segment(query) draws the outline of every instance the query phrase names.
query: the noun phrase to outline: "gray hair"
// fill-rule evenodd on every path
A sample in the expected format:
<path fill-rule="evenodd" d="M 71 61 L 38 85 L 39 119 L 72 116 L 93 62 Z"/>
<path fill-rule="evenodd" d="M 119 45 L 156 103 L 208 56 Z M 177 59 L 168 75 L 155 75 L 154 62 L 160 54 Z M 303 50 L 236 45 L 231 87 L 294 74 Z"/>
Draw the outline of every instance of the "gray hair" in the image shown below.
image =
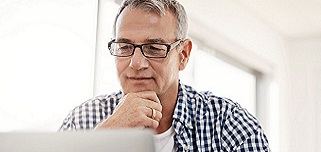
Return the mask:
<path fill-rule="evenodd" d="M 169 10 L 175 15 L 177 24 L 177 29 L 176 38 L 179 39 L 183 39 L 187 37 L 187 33 L 188 25 L 186 12 L 184 8 L 180 3 L 175 0 L 124 0 L 116 16 L 114 23 L 113 32 L 114 37 L 116 33 L 116 23 L 118 18 L 122 12 L 126 7 L 129 7 L 133 9 L 141 9 L 147 12 L 151 12 L 156 13 L 161 16 L 164 16 L 167 9 Z"/>

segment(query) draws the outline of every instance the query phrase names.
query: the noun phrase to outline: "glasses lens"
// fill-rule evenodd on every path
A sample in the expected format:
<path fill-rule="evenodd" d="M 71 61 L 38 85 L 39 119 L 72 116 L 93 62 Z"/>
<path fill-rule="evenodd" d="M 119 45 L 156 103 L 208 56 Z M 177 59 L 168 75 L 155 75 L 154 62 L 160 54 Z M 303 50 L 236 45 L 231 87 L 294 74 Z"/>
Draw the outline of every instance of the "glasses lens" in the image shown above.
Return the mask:
<path fill-rule="evenodd" d="M 167 52 L 167 46 L 162 44 L 145 44 L 147 45 L 143 45 L 142 48 L 145 56 L 152 57 L 165 57 Z"/>
<path fill-rule="evenodd" d="M 131 55 L 133 51 L 133 47 L 135 47 L 131 44 L 125 43 L 112 43 L 111 47 L 111 51 L 113 55 L 120 56 L 129 56 Z"/>

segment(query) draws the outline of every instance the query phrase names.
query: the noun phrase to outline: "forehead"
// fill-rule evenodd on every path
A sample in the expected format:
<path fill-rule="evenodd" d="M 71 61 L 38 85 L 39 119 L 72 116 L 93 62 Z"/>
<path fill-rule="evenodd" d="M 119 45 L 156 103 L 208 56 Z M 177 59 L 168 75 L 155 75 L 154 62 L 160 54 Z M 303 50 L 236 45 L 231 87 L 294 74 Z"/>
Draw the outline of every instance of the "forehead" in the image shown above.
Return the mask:
<path fill-rule="evenodd" d="M 168 42 L 176 39 L 176 19 L 173 14 L 168 9 L 162 17 L 158 14 L 153 12 L 149 12 L 139 9 L 125 8 L 119 17 L 116 24 L 116 29 L 115 33 L 116 39 L 127 39 L 133 42 L 144 42 L 149 39 L 163 39 Z"/>

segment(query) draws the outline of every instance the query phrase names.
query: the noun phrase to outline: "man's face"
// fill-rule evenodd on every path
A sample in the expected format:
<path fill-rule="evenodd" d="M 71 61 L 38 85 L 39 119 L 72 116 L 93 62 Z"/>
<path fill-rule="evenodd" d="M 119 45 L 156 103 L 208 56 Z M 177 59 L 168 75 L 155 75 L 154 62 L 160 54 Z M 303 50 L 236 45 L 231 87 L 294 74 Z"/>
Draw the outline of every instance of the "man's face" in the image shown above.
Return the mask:
<path fill-rule="evenodd" d="M 180 68 L 180 54 L 177 50 L 177 47 L 171 50 L 166 58 L 145 58 L 138 47 L 136 49 L 133 56 L 127 57 L 116 57 L 115 61 L 117 69 L 118 78 L 121 84 L 124 94 L 132 92 L 149 91 L 155 91 L 159 97 L 172 93 L 175 93 L 178 87 L 178 75 Z M 165 16 L 160 17 L 160 16 L 154 13 L 148 13 L 138 9 L 133 9 L 125 8 L 119 17 L 116 26 L 116 41 L 122 41 L 138 44 L 154 42 L 170 44 L 176 41 L 176 20 L 173 14 L 167 11 Z"/>

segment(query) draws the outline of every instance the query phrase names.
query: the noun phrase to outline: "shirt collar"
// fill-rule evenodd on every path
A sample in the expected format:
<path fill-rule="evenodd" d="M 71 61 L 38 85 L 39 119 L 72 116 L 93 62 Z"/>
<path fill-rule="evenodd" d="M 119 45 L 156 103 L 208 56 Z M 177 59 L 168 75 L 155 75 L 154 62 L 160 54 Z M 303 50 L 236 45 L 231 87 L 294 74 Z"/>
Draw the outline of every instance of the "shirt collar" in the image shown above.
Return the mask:
<path fill-rule="evenodd" d="M 176 106 L 174 111 L 173 120 L 173 125 L 176 132 L 179 132 L 180 129 L 184 129 L 182 128 L 178 128 L 178 126 L 183 126 L 187 129 L 193 129 L 192 123 L 193 111 L 193 106 L 195 106 L 195 104 L 191 103 L 196 101 L 192 98 L 188 96 L 192 95 L 188 92 L 192 90 L 192 88 L 183 84 L 182 85 L 179 81 L 178 94 L 178 96 Z M 182 124 L 181 125 L 177 125 L 178 122 Z M 174 127 L 177 126 L 177 128 Z"/>

